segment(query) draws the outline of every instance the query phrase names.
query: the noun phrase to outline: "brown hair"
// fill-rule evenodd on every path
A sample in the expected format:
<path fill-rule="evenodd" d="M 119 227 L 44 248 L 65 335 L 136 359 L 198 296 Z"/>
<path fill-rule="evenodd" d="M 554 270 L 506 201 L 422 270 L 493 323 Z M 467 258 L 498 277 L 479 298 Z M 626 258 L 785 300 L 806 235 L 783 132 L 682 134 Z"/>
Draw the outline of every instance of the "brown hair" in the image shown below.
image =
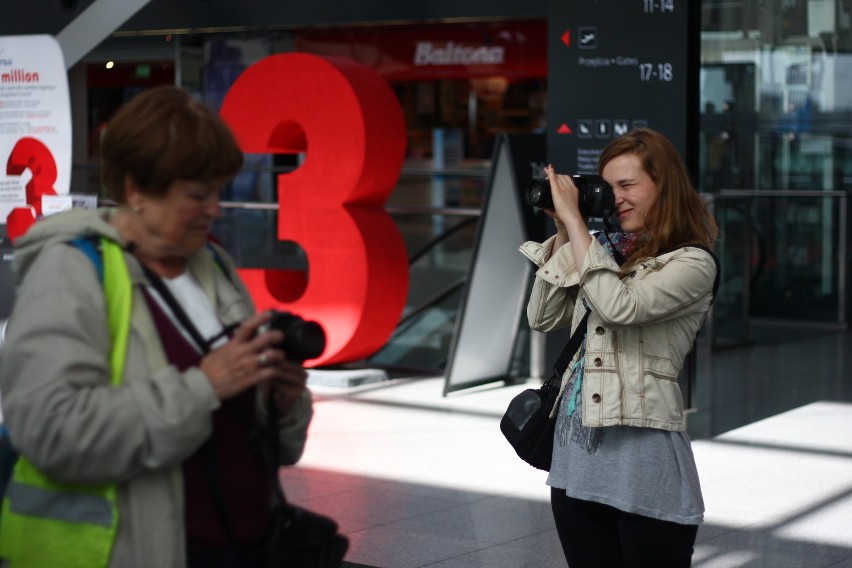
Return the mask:
<path fill-rule="evenodd" d="M 128 174 L 138 185 L 141 192 L 153 195 L 163 195 L 175 180 L 208 181 L 236 176 L 243 164 L 243 154 L 239 148 L 230 129 L 216 113 L 182 89 L 172 86 L 161 86 L 142 92 L 120 108 L 106 126 L 101 142 L 102 171 L 101 180 L 108 196 L 118 203 L 125 203 L 124 180 Z"/>
<path fill-rule="evenodd" d="M 711 249 L 718 234 L 718 229 L 715 220 L 706 207 L 700 195 L 693 186 L 685 165 L 670 141 L 661 133 L 645 128 L 630 131 L 611 142 L 604 150 L 599 159 L 599 171 L 603 171 L 606 164 L 616 157 L 625 154 L 634 154 L 639 158 L 644 170 L 654 182 L 657 188 L 657 197 L 650 209 L 644 223 L 645 227 L 637 237 L 622 268 L 622 275 L 626 273 L 643 258 L 657 256 L 689 244 L 699 244 Z"/>

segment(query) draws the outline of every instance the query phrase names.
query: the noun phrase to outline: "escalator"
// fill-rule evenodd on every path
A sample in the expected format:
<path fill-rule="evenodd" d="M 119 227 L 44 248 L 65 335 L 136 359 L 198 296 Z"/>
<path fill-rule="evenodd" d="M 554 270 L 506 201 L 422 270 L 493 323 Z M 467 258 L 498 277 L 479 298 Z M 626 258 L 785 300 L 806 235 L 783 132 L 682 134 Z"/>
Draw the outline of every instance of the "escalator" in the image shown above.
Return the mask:
<path fill-rule="evenodd" d="M 376 353 L 363 361 L 366 365 L 383 368 L 391 375 L 400 374 L 441 374 L 446 365 L 473 251 L 473 244 L 476 235 L 478 217 L 457 217 L 444 220 L 451 225 L 435 238 L 429 241 L 410 257 L 410 287 L 407 303 L 399 324 L 385 345 Z"/>

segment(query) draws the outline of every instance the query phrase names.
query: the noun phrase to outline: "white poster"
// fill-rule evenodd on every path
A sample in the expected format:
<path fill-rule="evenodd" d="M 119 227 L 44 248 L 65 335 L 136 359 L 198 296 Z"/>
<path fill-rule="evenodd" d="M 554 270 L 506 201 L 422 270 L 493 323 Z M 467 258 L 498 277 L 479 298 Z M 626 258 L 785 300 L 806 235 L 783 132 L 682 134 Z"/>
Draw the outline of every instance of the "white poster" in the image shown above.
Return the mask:
<path fill-rule="evenodd" d="M 14 208 L 29 205 L 34 207 L 37 215 L 42 216 L 42 196 L 64 196 L 70 193 L 72 143 L 69 89 L 62 51 L 55 37 L 46 35 L 22 35 L 18 36 L 0 36 L 0 168 L 0 224 L 5 224 L 8 215 Z"/>

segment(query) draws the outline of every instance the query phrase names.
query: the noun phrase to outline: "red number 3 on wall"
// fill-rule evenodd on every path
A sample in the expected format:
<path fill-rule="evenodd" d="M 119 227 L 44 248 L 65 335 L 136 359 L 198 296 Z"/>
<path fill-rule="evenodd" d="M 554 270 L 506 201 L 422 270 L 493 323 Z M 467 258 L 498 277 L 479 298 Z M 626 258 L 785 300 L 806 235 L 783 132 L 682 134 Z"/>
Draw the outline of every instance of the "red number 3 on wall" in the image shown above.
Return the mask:
<path fill-rule="evenodd" d="M 408 285 L 408 264 L 404 242 L 383 206 L 399 175 L 406 146 L 405 120 L 396 97 L 384 79 L 370 69 L 350 60 L 294 53 L 270 56 L 245 70 L 227 93 L 221 111 L 224 120 L 231 126 L 244 153 L 306 153 L 303 163 L 296 171 L 278 176 L 278 239 L 298 242 L 308 258 L 308 278 L 284 270 L 240 269 L 240 273 L 249 288 L 259 309 L 273 308 L 292 311 L 305 318 L 318 320 L 327 331 L 327 348 L 321 357 L 309 362 L 309 366 L 358 360 L 381 348 L 397 324 L 406 300 Z"/>

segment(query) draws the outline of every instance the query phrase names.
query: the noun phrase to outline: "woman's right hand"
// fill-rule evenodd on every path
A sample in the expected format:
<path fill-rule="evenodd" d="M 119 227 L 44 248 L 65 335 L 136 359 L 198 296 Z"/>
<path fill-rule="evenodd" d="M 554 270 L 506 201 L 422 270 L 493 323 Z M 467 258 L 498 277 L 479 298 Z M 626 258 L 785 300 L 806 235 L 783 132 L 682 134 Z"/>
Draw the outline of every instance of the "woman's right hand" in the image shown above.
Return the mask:
<path fill-rule="evenodd" d="M 544 170 L 549 180 L 554 208 L 545 212 L 553 218 L 557 229 L 557 235 L 553 245 L 553 253 L 565 244 L 570 242 L 576 259 L 583 259 L 590 243 L 586 220 L 580 212 L 579 207 L 579 191 L 570 175 L 557 174 L 553 166 L 549 164 Z"/>
<path fill-rule="evenodd" d="M 283 359 L 283 354 L 279 357 L 280 350 L 273 347 L 283 341 L 283 333 L 276 330 L 269 330 L 258 333 L 259 328 L 268 322 L 272 316 L 269 312 L 263 312 L 247 319 L 237 327 L 230 340 L 223 345 L 209 352 L 201 361 L 199 367 L 206 375 L 219 399 L 224 400 L 234 396 L 249 388 L 265 381 L 274 379 L 281 373 L 277 366 L 268 364 L 269 359 Z"/>
<path fill-rule="evenodd" d="M 579 211 L 579 192 L 570 175 L 556 173 L 555 168 L 551 165 L 547 165 L 544 170 L 549 180 L 554 208 L 545 212 L 565 227 L 578 218 L 585 224 L 585 221 Z"/>

